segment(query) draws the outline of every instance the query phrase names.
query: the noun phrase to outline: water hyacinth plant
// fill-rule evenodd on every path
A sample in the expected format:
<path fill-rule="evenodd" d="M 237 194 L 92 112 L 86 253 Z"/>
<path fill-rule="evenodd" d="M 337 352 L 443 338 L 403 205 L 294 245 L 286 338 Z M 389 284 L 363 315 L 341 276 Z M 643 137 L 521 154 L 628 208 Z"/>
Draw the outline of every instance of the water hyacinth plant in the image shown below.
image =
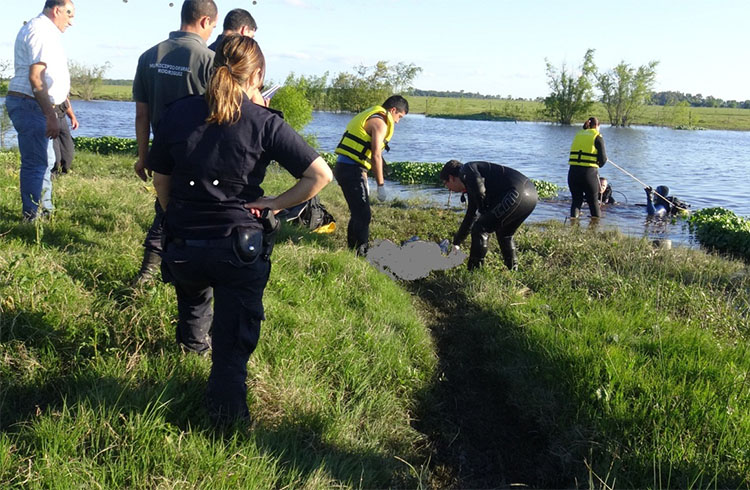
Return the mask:
<path fill-rule="evenodd" d="M 77 151 L 86 151 L 102 155 L 123 154 L 137 155 L 137 143 L 135 139 L 114 137 L 107 136 L 101 137 L 77 137 L 73 138 L 74 144 Z"/>
<path fill-rule="evenodd" d="M 729 210 L 719 207 L 701 209 L 692 214 L 688 220 L 689 225 L 702 245 L 710 249 L 735 255 L 750 260 L 750 220 L 740 216 Z"/>

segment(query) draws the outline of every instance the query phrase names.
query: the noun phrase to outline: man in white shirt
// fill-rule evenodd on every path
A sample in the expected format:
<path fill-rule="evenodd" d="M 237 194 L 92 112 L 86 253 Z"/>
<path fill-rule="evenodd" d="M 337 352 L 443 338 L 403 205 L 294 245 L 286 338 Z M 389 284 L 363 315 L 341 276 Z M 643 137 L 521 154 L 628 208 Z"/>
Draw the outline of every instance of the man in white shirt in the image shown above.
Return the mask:
<path fill-rule="evenodd" d="M 72 24 L 75 12 L 73 2 L 69 0 L 46 0 L 42 13 L 25 24 L 20 30 L 15 41 L 14 54 L 15 73 L 9 84 L 5 103 L 10 117 L 17 132 L 19 149 L 21 155 L 20 186 L 24 221 L 36 220 L 41 205 L 43 216 L 51 214 L 53 208 L 52 204 L 51 171 L 56 161 L 52 141 L 59 136 L 60 130 L 57 113 L 69 105 L 70 76 L 60 35 Z"/>

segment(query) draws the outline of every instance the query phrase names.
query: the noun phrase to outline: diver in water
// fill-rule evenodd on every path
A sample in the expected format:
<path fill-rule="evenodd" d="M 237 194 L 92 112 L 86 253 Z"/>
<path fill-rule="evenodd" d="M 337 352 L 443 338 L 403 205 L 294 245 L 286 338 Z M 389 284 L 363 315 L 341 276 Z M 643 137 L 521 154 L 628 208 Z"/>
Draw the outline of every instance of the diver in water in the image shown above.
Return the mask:
<path fill-rule="evenodd" d="M 646 209 L 649 216 L 661 217 L 669 215 L 675 215 L 687 212 L 690 206 L 678 198 L 673 196 L 669 196 L 669 187 L 661 185 L 656 188 L 656 192 L 650 187 L 646 187 L 645 190 L 647 197 Z"/>
<path fill-rule="evenodd" d="M 601 176 L 599 179 L 600 184 L 599 193 L 599 197 L 600 205 L 607 204 L 616 204 L 616 201 L 612 195 L 613 190 L 611 184 L 609 184 L 607 179 Z"/>

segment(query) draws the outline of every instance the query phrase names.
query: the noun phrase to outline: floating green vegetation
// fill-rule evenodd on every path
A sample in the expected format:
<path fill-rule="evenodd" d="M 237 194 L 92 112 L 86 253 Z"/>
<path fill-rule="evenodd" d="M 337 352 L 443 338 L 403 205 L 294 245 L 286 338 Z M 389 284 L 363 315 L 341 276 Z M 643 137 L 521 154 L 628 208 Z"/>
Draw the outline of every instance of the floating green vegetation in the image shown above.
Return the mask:
<path fill-rule="evenodd" d="M 550 182 L 539 180 L 534 179 L 530 179 L 535 186 L 537 190 L 538 195 L 540 199 L 547 199 L 557 197 L 562 187 Z"/>
<path fill-rule="evenodd" d="M 443 167 L 444 163 L 438 162 L 425 162 L 401 161 L 399 162 L 390 162 L 386 163 L 385 176 L 388 180 L 396 181 L 402 184 L 409 185 L 434 185 L 441 186 L 442 183 L 439 178 L 440 171 Z M 550 182 L 534 179 L 530 179 L 534 183 L 540 199 L 547 199 L 557 197 L 562 187 Z M 322 152 L 321 155 L 331 167 L 335 166 L 336 156 L 334 153 Z"/>
<path fill-rule="evenodd" d="M 402 162 L 389 162 L 386 167 L 386 175 L 389 180 L 397 181 L 403 184 L 415 184 L 442 185 L 439 176 L 440 171 L 443 167 L 445 163 L 431 162 L 420 162 L 404 161 Z"/>
<path fill-rule="evenodd" d="M 729 253 L 750 260 L 750 220 L 740 216 L 729 210 L 719 207 L 701 209 L 693 213 L 688 220 L 690 228 L 695 234 L 701 244 L 716 251 Z"/>
<path fill-rule="evenodd" d="M 87 151 L 101 155 L 122 154 L 128 154 L 137 155 L 137 143 L 135 139 L 114 137 L 110 136 L 105 136 L 101 137 L 77 137 L 73 138 L 74 144 L 77 151 Z"/>

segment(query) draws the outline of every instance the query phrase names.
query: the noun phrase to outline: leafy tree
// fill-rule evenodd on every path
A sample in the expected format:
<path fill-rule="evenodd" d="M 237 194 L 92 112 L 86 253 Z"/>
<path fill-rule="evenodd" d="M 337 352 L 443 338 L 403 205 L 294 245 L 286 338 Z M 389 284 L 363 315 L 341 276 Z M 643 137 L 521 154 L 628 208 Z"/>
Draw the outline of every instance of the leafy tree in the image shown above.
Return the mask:
<path fill-rule="evenodd" d="M 301 75 L 297 78 L 293 72 L 287 76 L 284 86 L 293 86 L 299 89 L 303 92 L 305 97 L 315 109 L 323 109 L 327 108 L 327 85 L 328 71 L 321 76 L 307 76 Z"/>
<path fill-rule="evenodd" d="M 11 62 L 8 60 L 0 60 L 0 96 L 4 96 L 7 95 L 8 88 L 9 74 L 11 66 Z"/>
<path fill-rule="evenodd" d="M 390 67 L 388 71 L 391 88 L 392 93 L 401 93 L 399 94 L 409 93 L 413 90 L 412 83 L 415 78 L 422 72 L 422 68 L 412 63 L 407 64 L 400 61 L 396 66 Z"/>
<path fill-rule="evenodd" d="M 270 101 L 270 107 L 283 112 L 285 121 L 298 132 L 312 120 L 312 105 L 305 96 L 305 91 L 297 85 L 290 84 L 286 84 L 279 89 Z"/>
<path fill-rule="evenodd" d="M 602 93 L 601 100 L 607 111 L 611 126 L 629 127 L 631 121 L 640 111 L 650 99 L 653 86 L 655 81 L 657 61 L 652 61 L 645 65 L 635 68 L 622 61 L 612 69 L 597 76 L 597 86 Z"/>
<path fill-rule="evenodd" d="M 392 94 L 410 90 L 413 79 L 423 70 L 413 64 L 400 63 L 390 67 L 387 61 L 380 61 L 371 67 L 360 65 L 354 68 L 354 73 L 341 72 L 335 77 L 328 91 L 328 101 L 332 109 L 344 111 L 359 112 L 373 105 L 382 103 L 386 98 Z"/>
<path fill-rule="evenodd" d="M 570 125 L 573 119 L 580 116 L 586 116 L 594 102 L 593 85 L 596 69 L 593 59 L 594 49 L 587 49 L 579 73 L 570 72 L 564 62 L 559 69 L 552 66 L 550 62 L 546 60 L 546 71 L 551 92 L 544 100 L 546 114 L 561 124 Z"/>
<path fill-rule="evenodd" d="M 368 86 L 366 80 L 356 74 L 342 72 L 336 75 L 336 76 L 328 90 L 328 99 L 332 109 L 343 111 L 358 112 L 375 103 L 375 99 L 380 97 L 375 96 L 376 89 Z"/>
<path fill-rule="evenodd" d="M 69 67 L 71 82 L 71 93 L 85 100 L 89 100 L 93 99 L 96 90 L 101 84 L 104 76 L 111 66 L 108 61 L 103 65 L 97 65 L 89 66 L 73 61 L 69 61 Z"/>
<path fill-rule="evenodd" d="M 671 102 L 665 105 L 665 110 L 669 111 L 668 125 L 675 127 L 687 127 L 691 125 L 691 121 L 690 104 L 686 99 L 679 102 Z"/>

